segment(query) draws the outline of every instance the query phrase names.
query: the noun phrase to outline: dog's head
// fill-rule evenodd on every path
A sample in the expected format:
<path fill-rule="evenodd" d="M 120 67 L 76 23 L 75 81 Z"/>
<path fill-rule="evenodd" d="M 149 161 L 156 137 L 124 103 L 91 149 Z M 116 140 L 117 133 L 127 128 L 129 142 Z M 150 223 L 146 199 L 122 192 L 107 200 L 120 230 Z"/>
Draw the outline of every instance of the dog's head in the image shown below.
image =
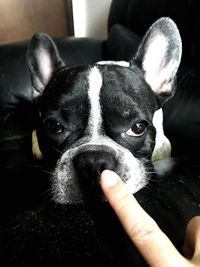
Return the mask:
<path fill-rule="evenodd" d="M 172 95 L 174 86 L 174 79 L 180 62 L 182 46 L 178 29 L 172 20 L 168 18 L 161 18 L 152 25 L 142 41 L 135 56 L 126 64 L 103 62 L 92 65 L 70 68 L 65 66 L 52 39 L 45 34 L 39 33 L 33 36 L 28 49 L 27 60 L 32 82 L 33 94 L 37 104 L 40 118 L 40 123 L 37 132 L 40 148 L 44 156 L 56 162 L 54 173 L 52 178 L 54 198 L 58 203 L 79 203 L 93 195 L 99 195 L 99 179 L 101 172 L 105 169 L 110 169 L 118 173 L 129 189 L 134 193 L 146 185 L 152 170 L 151 156 L 155 145 L 155 136 L 156 132 L 153 122 L 154 114 L 161 106 L 164 101 Z"/>

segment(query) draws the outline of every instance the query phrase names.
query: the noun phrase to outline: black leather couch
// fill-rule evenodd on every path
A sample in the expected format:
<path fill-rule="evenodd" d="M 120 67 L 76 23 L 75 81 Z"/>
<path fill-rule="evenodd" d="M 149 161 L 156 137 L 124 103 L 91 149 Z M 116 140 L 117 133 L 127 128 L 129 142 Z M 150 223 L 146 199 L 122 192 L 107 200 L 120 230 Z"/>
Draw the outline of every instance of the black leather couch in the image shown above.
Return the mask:
<path fill-rule="evenodd" d="M 0 169 L 1 173 L 0 198 L 0 262 L 1 266 L 75 266 L 80 264 L 90 266 L 146 266 L 144 262 L 129 240 L 107 204 L 100 204 L 96 207 L 74 206 L 63 206 L 55 205 L 51 199 L 51 194 L 48 169 L 44 161 L 39 161 L 33 158 L 31 147 L 31 134 L 37 122 L 37 116 L 32 105 L 32 95 L 29 76 L 26 65 L 26 51 L 28 40 L 23 40 L 18 42 L 0 44 Z M 155 163 L 155 177 L 149 186 L 139 191 L 136 195 L 138 200 L 157 222 L 181 252 L 186 224 L 194 215 L 200 215 L 200 161 L 199 157 L 200 139 L 200 91 L 198 87 L 200 80 L 200 59 L 198 31 L 200 22 L 197 5 L 197 1 L 177 0 L 113 0 L 110 11 L 108 22 L 108 40 L 97 40 L 89 38 L 59 38 L 55 39 L 64 61 L 70 66 L 74 66 L 93 63 L 100 60 L 128 60 L 136 50 L 141 38 L 150 25 L 158 18 L 162 16 L 170 16 L 178 25 L 183 42 L 183 56 L 177 79 L 177 90 L 173 99 L 169 100 L 164 106 L 164 126 L 165 132 L 172 144 L 172 158 L 159 161 Z"/>

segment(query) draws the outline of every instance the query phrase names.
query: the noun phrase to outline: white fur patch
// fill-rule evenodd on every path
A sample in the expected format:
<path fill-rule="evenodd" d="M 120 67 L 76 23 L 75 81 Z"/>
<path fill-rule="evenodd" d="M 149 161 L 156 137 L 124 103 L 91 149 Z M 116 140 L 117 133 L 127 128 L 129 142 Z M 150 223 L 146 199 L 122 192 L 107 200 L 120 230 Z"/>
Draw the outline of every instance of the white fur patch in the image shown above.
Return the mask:
<path fill-rule="evenodd" d="M 125 61 L 100 61 L 96 63 L 99 65 L 116 65 L 124 67 L 130 67 L 130 63 Z"/>
<path fill-rule="evenodd" d="M 118 163 L 117 169 L 115 171 L 125 183 L 127 187 L 131 193 L 135 193 L 142 188 L 147 184 L 145 169 L 141 162 L 136 158 L 133 155 L 130 151 L 125 148 L 121 146 L 113 140 L 106 136 L 100 136 L 95 143 L 88 139 L 86 137 L 74 144 L 72 148 L 65 152 L 60 159 L 57 164 L 54 175 L 53 182 L 54 200 L 59 203 L 83 203 L 83 193 L 80 187 L 80 183 L 78 181 L 79 177 L 77 177 L 76 172 L 74 168 L 73 162 L 73 158 L 80 153 L 84 151 L 92 151 L 93 147 L 97 148 L 98 144 L 100 152 L 102 146 L 106 147 L 107 145 L 109 151 L 113 151 L 112 153 L 117 157 Z"/>
<path fill-rule="evenodd" d="M 163 112 L 162 108 L 159 108 L 154 114 L 153 120 L 153 124 L 156 129 L 156 133 L 155 146 L 152 156 L 152 161 L 161 160 L 159 159 L 169 158 L 171 155 L 171 144 L 167 137 L 165 136 L 163 128 Z"/>

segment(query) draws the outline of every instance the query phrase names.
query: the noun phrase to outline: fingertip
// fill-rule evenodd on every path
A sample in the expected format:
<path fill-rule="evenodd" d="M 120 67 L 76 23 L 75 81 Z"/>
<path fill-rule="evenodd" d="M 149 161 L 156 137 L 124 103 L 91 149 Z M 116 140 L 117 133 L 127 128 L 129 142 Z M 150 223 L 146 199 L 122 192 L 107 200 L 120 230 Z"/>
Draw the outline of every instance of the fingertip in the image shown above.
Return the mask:
<path fill-rule="evenodd" d="M 101 185 L 104 189 L 105 187 L 107 188 L 111 188 L 115 186 L 118 182 L 120 178 L 119 177 L 114 171 L 108 170 L 104 170 L 101 175 Z"/>
<path fill-rule="evenodd" d="M 200 225 L 200 216 L 198 215 L 194 217 L 189 221 L 188 225 L 189 224 L 194 225 L 199 227 Z"/>

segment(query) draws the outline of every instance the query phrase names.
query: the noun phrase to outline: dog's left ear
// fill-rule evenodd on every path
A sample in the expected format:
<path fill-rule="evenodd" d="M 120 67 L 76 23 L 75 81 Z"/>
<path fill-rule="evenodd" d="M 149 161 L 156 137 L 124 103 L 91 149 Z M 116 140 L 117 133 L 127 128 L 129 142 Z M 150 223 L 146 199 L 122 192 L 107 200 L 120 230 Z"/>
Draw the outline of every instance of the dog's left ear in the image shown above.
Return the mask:
<path fill-rule="evenodd" d="M 173 20 L 167 17 L 164 17 L 157 20 L 149 29 L 143 39 L 134 58 L 131 60 L 130 65 L 134 63 L 136 64 L 143 70 L 145 79 L 146 81 L 157 96 L 161 105 L 173 92 L 173 86 L 175 77 L 181 60 L 182 52 L 182 44 L 180 35 L 177 27 Z"/>
<path fill-rule="evenodd" d="M 45 87 L 51 78 L 52 75 L 55 70 L 65 65 L 61 59 L 56 46 L 54 42 L 47 34 L 43 33 L 36 33 L 32 38 L 28 46 L 27 55 L 27 63 L 31 78 L 33 90 L 33 97 L 36 97 L 41 95 Z"/>

